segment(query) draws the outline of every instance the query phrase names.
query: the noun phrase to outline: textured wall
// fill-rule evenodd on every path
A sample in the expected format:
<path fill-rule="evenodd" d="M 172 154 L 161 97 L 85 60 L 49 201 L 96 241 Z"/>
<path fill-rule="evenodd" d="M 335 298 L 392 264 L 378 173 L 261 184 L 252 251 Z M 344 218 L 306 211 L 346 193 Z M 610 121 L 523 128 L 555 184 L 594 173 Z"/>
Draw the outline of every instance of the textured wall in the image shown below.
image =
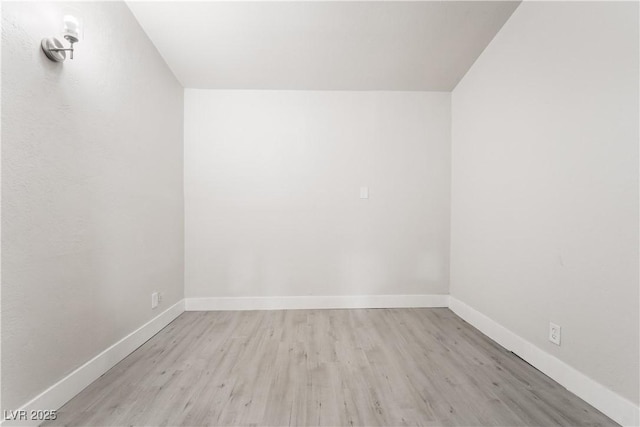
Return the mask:
<path fill-rule="evenodd" d="M 188 297 L 424 294 L 448 294 L 450 154 L 450 93 L 430 92 L 213 91 L 188 89 L 185 98 L 185 292 Z M 371 197 L 366 201 L 359 198 L 359 187 L 368 185 Z"/>
<path fill-rule="evenodd" d="M 523 2 L 452 94 L 453 149 L 451 294 L 509 329 L 631 401 L 638 403 L 639 350 L 638 147 L 638 2 Z M 558 347 L 547 341 L 549 321 L 562 325 L 562 346 Z"/>
<path fill-rule="evenodd" d="M 180 299 L 183 294 L 183 253 L 182 140 L 183 90 L 123 2 L 60 3 L 2 2 L 2 409 L 15 409 L 58 380 Z M 84 40 L 77 45 L 76 59 L 59 64 L 48 61 L 39 48 L 41 37 L 61 34 L 62 13 L 71 5 L 85 21 Z M 158 310 L 150 310 L 150 294 L 155 288 L 166 296 Z"/>

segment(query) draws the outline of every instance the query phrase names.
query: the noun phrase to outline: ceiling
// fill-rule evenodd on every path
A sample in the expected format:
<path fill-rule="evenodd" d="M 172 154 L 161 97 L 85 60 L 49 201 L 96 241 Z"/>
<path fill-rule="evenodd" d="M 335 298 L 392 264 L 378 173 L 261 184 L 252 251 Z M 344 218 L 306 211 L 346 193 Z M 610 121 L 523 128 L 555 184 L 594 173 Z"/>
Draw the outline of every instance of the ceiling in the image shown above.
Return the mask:
<path fill-rule="evenodd" d="M 405 90 L 448 91 L 452 90 L 518 5 L 518 1 L 174 1 L 128 2 L 130 9 L 182 84 L 188 88 L 235 89 L 319 90 Z"/>

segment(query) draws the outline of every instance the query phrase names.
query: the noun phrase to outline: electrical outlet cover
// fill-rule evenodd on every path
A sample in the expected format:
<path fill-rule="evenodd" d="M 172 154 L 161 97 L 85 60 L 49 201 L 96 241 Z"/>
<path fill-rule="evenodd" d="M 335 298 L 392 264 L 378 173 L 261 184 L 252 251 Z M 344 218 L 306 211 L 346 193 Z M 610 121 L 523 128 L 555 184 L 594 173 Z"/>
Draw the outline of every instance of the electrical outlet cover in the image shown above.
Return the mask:
<path fill-rule="evenodd" d="M 151 307 L 153 309 L 157 307 L 158 305 L 158 294 L 157 292 L 153 292 L 152 294 L 152 298 Z"/>
<path fill-rule="evenodd" d="M 559 346 L 561 345 L 561 326 L 555 324 L 550 322 L 549 327 L 549 341 Z"/>

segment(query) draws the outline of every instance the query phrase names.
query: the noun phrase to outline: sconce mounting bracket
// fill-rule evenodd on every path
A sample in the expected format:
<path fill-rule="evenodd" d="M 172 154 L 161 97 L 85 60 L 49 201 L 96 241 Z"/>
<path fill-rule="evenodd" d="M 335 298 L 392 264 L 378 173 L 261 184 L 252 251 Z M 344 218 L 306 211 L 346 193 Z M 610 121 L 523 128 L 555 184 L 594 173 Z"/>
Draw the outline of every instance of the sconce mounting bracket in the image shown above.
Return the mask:
<path fill-rule="evenodd" d="M 53 61 L 58 62 L 63 62 L 66 58 L 66 52 L 59 49 L 64 49 L 62 42 L 56 38 L 52 37 L 53 38 L 46 38 L 42 40 L 41 45 L 43 51 L 48 58 Z"/>

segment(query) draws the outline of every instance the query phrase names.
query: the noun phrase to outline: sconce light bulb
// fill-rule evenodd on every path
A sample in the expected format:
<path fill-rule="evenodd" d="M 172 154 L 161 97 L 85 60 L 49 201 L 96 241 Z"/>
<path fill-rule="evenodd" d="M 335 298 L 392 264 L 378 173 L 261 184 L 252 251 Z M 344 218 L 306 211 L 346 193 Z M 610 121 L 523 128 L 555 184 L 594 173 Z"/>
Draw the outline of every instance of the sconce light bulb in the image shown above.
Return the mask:
<path fill-rule="evenodd" d="M 64 15 L 64 27 L 63 34 L 64 38 L 68 40 L 72 43 L 78 42 L 80 34 L 80 23 L 78 19 L 72 15 Z"/>

